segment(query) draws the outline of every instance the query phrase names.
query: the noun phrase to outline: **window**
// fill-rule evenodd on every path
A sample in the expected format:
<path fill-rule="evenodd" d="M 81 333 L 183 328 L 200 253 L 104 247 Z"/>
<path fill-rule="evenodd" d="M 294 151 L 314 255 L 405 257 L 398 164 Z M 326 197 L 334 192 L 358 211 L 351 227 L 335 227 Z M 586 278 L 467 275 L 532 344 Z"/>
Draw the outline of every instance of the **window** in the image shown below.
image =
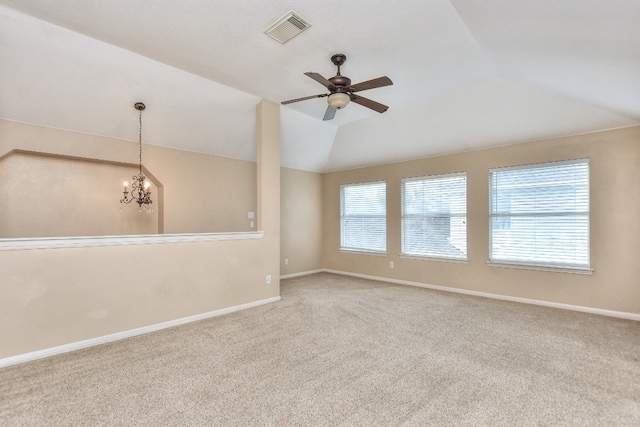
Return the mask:
<path fill-rule="evenodd" d="M 402 181 L 402 253 L 406 255 L 412 255 L 445 258 L 467 259 L 466 194 L 466 173 L 407 179 Z"/>
<path fill-rule="evenodd" d="M 589 160 L 573 161 L 495 169 L 490 171 L 490 261 L 497 262 L 589 269 Z"/>
<path fill-rule="evenodd" d="M 341 249 L 380 252 L 386 252 L 386 182 L 381 182 L 367 183 L 341 186 L 340 192 L 341 196 Z"/>

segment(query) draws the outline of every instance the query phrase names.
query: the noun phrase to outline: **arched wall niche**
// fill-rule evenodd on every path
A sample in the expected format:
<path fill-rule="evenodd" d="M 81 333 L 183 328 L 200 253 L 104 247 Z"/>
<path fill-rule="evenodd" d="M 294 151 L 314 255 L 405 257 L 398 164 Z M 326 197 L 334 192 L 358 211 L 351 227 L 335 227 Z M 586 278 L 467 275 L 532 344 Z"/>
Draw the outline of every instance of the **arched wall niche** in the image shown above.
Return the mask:
<path fill-rule="evenodd" d="M 137 203 L 121 204 L 123 182 L 138 173 L 138 166 L 133 164 L 18 149 L 13 149 L 0 158 L 0 196 L 5 202 L 0 210 L 0 238 L 23 238 L 137 235 L 162 234 L 164 230 L 164 186 L 150 171 L 143 167 L 143 171 L 152 185 L 153 209 L 151 213 L 141 212 Z"/>

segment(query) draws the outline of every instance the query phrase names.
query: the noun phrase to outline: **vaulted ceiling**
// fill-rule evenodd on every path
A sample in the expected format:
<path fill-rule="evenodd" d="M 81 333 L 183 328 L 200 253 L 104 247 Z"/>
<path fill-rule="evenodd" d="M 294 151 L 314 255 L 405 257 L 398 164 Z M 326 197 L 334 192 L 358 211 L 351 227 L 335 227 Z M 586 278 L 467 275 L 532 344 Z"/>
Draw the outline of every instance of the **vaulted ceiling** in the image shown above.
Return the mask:
<path fill-rule="evenodd" d="M 143 142 L 246 160 L 255 160 L 255 105 L 263 98 L 276 102 L 326 92 L 325 88 L 303 74 L 311 70 L 329 78 L 337 72 L 329 57 L 337 52 L 348 55 L 341 71 L 355 83 L 387 75 L 395 84 L 361 93 L 391 108 L 381 115 L 352 102 L 331 121 L 322 121 L 327 98 L 313 99 L 281 107 L 281 165 L 311 171 L 330 171 L 640 124 L 640 0 L 432 0 L 400 2 L 353 0 L 236 1 L 168 0 L 0 0 L 0 118 L 137 141 L 137 114 L 132 105 L 137 101 L 145 102 Z M 283 45 L 264 34 L 266 28 L 291 9 L 310 22 L 311 27 Z"/>

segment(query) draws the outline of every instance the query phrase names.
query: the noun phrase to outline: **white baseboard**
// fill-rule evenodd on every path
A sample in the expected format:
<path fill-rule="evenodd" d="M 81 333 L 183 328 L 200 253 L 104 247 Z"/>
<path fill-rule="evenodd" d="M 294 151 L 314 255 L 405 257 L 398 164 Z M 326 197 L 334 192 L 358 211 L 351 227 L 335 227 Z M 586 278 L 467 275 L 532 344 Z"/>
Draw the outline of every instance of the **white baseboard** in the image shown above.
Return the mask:
<path fill-rule="evenodd" d="M 0 360 L 0 368 L 35 360 L 60 354 L 98 345 L 168 328 L 223 315 L 271 303 L 280 301 L 282 297 L 278 296 L 270 298 L 208 312 L 183 318 L 112 334 L 67 344 L 23 354 L 1 359 Z"/>
<path fill-rule="evenodd" d="M 327 270 L 320 269 L 316 269 L 318 270 L 313 270 L 296 273 L 289 274 L 280 276 L 280 280 L 286 279 L 304 276 L 319 273 L 326 271 Z"/>
<path fill-rule="evenodd" d="M 386 282 L 395 284 L 413 286 L 442 291 L 451 292 L 462 294 L 515 302 L 542 306 L 562 309 L 606 316 L 631 320 L 640 321 L 640 314 L 627 312 L 623 312 L 589 307 L 531 299 L 469 290 L 421 283 L 375 276 L 374 276 L 328 269 L 323 269 L 324 272 L 349 276 Z"/>

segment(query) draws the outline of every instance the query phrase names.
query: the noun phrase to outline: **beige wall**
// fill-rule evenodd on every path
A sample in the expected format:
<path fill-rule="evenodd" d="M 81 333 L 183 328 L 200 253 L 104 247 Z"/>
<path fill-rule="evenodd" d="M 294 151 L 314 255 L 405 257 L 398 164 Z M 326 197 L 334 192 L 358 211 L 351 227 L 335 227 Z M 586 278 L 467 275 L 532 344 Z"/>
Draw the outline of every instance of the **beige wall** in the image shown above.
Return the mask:
<path fill-rule="evenodd" d="M 256 163 L 157 147 L 148 151 L 145 146 L 143 153 L 143 163 L 163 185 L 164 193 L 164 233 L 190 233 L 257 230 L 256 226 L 251 228 L 247 212 L 257 212 L 257 206 Z"/>
<path fill-rule="evenodd" d="M 323 178 L 323 267 L 330 269 L 434 285 L 624 312 L 640 313 L 640 220 L 640 126 L 539 142 L 535 142 L 326 174 Z M 594 270 L 593 275 L 588 275 L 488 267 L 489 228 L 488 172 L 491 168 L 580 158 L 590 158 L 591 192 L 591 265 Z M 401 258 L 401 178 L 454 172 L 467 172 L 468 199 L 468 263 L 464 264 L 429 260 Z M 384 180 L 387 184 L 387 256 L 340 252 L 340 184 Z M 389 261 L 395 262 L 395 268 L 390 270 Z"/>
<path fill-rule="evenodd" d="M 256 163 L 224 158 L 143 144 L 143 166 L 152 183 L 154 212 L 151 219 L 130 205 L 133 209 L 121 211 L 123 183 L 137 173 L 138 147 L 137 143 L 37 126 L 4 120 L 0 120 L 0 196 L 4 200 L 11 200 L 11 206 L 5 206 L 0 213 L 0 237 L 31 237 L 130 234 L 145 234 L 154 232 L 183 233 L 252 231 L 247 212 L 257 212 Z M 24 150 L 42 155 L 14 153 L 13 150 Z"/>
<path fill-rule="evenodd" d="M 0 161 L 0 198 L 7 201 L 0 209 L 0 238 L 120 235 L 155 234 L 159 232 L 158 209 L 142 214 L 137 204 L 122 204 L 117 201 L 123 196 L 118 190 L 117 184 L 137 172 L 131 166 L 86 160 L 18 152 L 13 151 Z M 153 206 L 158 206 L 157 187 L 152 185 Z"/>
<path fill-rule="evenodd" d="M 286 168 L 281 168 L 281 262 L 280 266 L 282 275 L 286 275 L 314 271 L 322 268 L 321 256 L 322 238 L 322 174 Z M 285 266 L 285 259 L 289 261 Z"/>
<path fill-rule="evenodd" d="M 258 163 L 261 169 L 257 176 L 260 203 L 253 202 L 265 234 L 262 239 L 58 249 L 0 251 L 0 358 L 8 357 L 229 307 L 279 296 L 279 228 L 280 224 L 279 145 L 279 105 L 264 101 L 258 105 Z M 4 153 L 15 144 L 17 132 L 26 148 L 54 149 L 61 153 L 75 156 L 123 162 L 138 154 L 135 145 L 128 142 L 15 123 L 0 121 L 0 147 Z M 162 171 L 161 162 L 150 155 L 148 169 Z M 157 173 L 164 185 L 169 185 L 171 174 Z M 178 162 L 167 159 L 166 166 L 177 167 Z M 266 275 L 272 275 L 272 284 L 265 284 Z M 247 220 L 243 207 L 243 221 Z"/>

